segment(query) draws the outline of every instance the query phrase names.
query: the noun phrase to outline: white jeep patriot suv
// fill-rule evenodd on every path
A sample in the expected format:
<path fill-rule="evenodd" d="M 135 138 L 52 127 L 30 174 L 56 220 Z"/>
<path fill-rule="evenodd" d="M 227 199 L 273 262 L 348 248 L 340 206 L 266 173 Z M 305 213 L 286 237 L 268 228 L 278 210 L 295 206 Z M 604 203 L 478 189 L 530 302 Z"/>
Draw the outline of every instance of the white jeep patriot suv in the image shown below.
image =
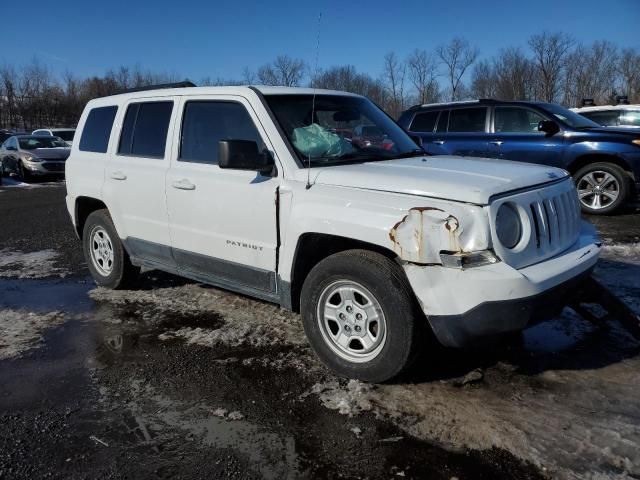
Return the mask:
<path fill-rule="evenodd" d="M 98 285 L 116 289 L 130 286 L 141 266 L 158 269 L 276 303 L 300 313 L 309 342 L 321 359 L 339 375 L 371 381 L 384 381 L 397 375 L 412 362 L 429 327 L 444 346 L 461 347 L 478 337 L 519 330 L 557 313 L 574 287 L 595 265 L 601 248 L 592 225 L 582 221 L 572 178 L 563 170 L 518 162 L 473 158 L 428 156 L 393 120 L 366 98 L 344 92 L 276 87 L 193 87 L 147 90 L 96 99 L 86 105 L 66 168 L 68 209 L 83 246 L 89 268 Z"/>

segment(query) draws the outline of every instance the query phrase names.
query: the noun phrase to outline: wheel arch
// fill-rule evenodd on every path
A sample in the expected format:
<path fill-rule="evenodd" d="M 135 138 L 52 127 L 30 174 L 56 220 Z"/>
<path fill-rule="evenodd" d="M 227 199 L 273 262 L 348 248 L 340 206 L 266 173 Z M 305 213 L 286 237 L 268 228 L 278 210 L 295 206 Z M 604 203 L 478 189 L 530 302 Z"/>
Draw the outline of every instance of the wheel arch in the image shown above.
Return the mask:
<path fill-rule="evenodd" d="M 633 171 L 630 165 L 622 158 L 614 154 L 592 153 L 587 153 L 577 157 L 569 164 L 567 169 L 571 175 L 575 175 L 579 170 L 588 165 L 594 163 L 611 163 L 621 167 L 633 180 Z"/>
<path fill-rule="evenodd" d="M 79 238 L 82 239 L 84 226 L 88 217 L 92 212 L 103 209 L 108 209 L 104 202 L 96 198 L 85 196 L 76 197 L 75 206 L 75 226 L 76 232 Z"/>
<path fill-rule="evenodd" d="M 398 256 L 391 250 L 379 245 L 356 239 L 323 233 L 309 232 L 299 236 L 295 249 L 290 278 L 289 290 L 283 300 L 283 304 L 295 312 L 300 312 L 300 297 L 303 283 L 312 268 L 325 258 L 337 253 L 349 250 L 358 249 L 376 252 L 394 261 L 398 262 Z"/>

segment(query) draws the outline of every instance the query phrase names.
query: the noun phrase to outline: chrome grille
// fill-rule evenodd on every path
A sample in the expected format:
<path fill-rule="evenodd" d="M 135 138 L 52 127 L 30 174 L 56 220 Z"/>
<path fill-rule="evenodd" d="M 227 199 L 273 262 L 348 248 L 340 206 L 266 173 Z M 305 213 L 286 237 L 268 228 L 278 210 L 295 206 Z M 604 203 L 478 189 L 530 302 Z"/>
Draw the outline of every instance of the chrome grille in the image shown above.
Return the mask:
<path fill-rule="evenodd" d="M 576 190 L 571 178 L 566 176 L 566 180 L 510 195 L 506 195 L 491 203 L 490 208 L 492 225 L 493 247 L 496 253 L 501 260 L 518 269 L 544 261 L 561 253 L 573 245 L 579 236 L 581 219 L 580 208 Z M 507 248 L 498 242 L 495 230 L 496 213 L 503 203 L 509 203 L 517 206 L 522 218 L 524 227 L 524 237 L 522 242 L 512 249 Z"/>
<path fill-rule="evenodd" d="M 530 210 L 537 249 L 546 250 L 554 250 L 558 247 L 573 243 L 578 234 L 580 222 L 580 213 L 579 204 L 575 192 L 570 190 L 551 197 L 541 199 L 530 203 Z"/>

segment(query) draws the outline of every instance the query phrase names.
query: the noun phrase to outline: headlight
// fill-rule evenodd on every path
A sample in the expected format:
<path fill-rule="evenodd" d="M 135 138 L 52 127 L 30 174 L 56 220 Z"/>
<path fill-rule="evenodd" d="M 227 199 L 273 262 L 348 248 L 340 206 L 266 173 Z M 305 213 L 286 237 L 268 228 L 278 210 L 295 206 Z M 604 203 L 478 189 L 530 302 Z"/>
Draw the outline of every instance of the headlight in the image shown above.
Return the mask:
<path fill-rule="evenodd" d="M 632 143 L 638 146 L 640 146 L 640 139 L 636 139 L 632 140 Z"/>
<path fill-rule="evenodd" d="M 514 248 L 519 242 L 522 236 L 522 221 L 515 207 L 509 203 L 504 203 L 499 208 L 496 217 L 496 224 L 495 226 L 498 239 L 503 246 L 510 249 Z"/>
<path fill-rule="evenodd" d="M 43 160 L 31 154 L 27 154 L 22 158 L 26 161 L 33 162 L 40 162 Z"/>

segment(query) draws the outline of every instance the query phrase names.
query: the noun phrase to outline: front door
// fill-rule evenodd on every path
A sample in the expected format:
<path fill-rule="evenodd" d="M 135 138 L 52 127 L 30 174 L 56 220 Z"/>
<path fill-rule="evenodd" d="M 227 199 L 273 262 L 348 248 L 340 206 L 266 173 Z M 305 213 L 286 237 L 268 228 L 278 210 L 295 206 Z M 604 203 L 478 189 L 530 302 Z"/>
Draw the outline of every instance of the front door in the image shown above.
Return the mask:
<path fill-rule="evenodd" d="M 249 103 L 242 97 L 228 95 L 191 97 L 181 103 L 181 121 L 176 128 L 180 130 L 177 136 L 180 140 L 174 147 L 171 166 L 166 181 L 167 199 L 173 255 L 180 269 L 188 275 L 228 288 L 265 298 L 273 298 L 277 292 L 275 279 L 277 239 L 276 194 L 279 179 L 260 175 L 256 172 L 218 168 L 218 141 L 223 140 L 255 140 L 261 149 L 274 150 Z"/>
<path fill-rule="evenodd" d="M 493 123 L 494 132 L 489 138 L 489 155 L 494 158 L 535 163 L 563 168 L 562 157 L 564 146 L 564 138 L 560 132 L 550 137 L 537 129 L 539 121 L 549 120 L 538 112 L 530 108 L 513 106 L 497 106 L 494 108 Z"/>

